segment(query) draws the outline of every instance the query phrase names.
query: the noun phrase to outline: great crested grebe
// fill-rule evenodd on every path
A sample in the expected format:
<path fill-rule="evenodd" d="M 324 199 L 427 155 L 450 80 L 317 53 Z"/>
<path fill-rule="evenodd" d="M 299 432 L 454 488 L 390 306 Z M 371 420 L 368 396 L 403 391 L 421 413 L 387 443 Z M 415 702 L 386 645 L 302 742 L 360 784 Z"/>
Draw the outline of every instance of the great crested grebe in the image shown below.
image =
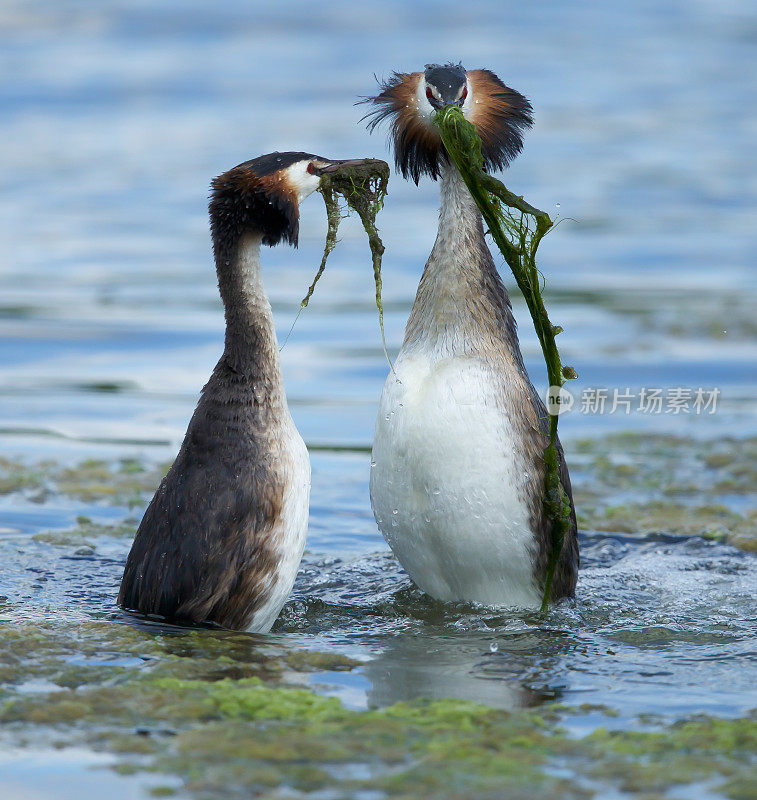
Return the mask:
<path fill-rule="evenodd" d="M 522 147 L 522 131 L 532 124 L 530 102 L 487 69 L 466 70 L 460 65 L 427 65 L 424 72 L 395 73 L 370 100 L 378 106 L 368 115 L 370 130 L 387 118 L 390 122 L 397 170 L 417 183 L 422 173 L 440 179 L 441 204 L 437 237 L 420 282 L 401 349 L 384 386 L 375 430 L 370 481 L 371 504 L 379 529 L 412 579 L 424 591 L 437 599 L 535 608 L 540 605 L 551 546 L 548 521 L 543 513 L 544 463 L 542 455 L 547 442 L 547 410 L 530 382 L 522 357 L 509 298 L 486 243 L 481 214 L 454 164 L 448 159 L 431 117 L 437 109 L 455 103 L 478 129 L 487 170 L 504 168 Z M 570 478 L 560 447 L 560 479 L 571 502 L 573 525 L 565 540 L 552 585 L 552 599 L 574 594 L 579 560 Z"/>
<path fill-rule="evenodd" d="M 308 519 L 310 468 L 308 453 L 288 410 L 271 307 L 263 287 L 260 263 L 260 244 L 273 246 L 282 241 L 297 246 L 300 202 L 318 188 L 321 175 L 351 162 L 333 161 L 303 152 L 277 152 L 238 165 L 213 181 L 209 210 L 215 263 L 226 322 L 225 349 L 201 395 L 178 456 L 151 501 L 140 524 L 125 569 L 117 602 L 124 608 L 188 624 L 211 622 L 225 627 L 260 632 L 269 631 L 292 588 L 303 551 Z"/>

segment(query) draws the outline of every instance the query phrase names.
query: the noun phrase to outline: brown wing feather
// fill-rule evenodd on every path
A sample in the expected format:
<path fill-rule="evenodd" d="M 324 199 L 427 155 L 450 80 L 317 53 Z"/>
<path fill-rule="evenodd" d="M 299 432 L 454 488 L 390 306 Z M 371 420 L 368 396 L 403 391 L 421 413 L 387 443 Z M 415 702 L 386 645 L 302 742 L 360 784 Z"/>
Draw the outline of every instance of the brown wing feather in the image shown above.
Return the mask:
<path fill-rule="evenodd" d="M 269 579 L 276 569 L 276 525 L 281 516 L 284 490 L 278 466 L 272 462 L 259 437 L 249 433 L 255 426 L 245 425 L 248 435 L 239 436 L 240 406 L 214 402 L 207 386 L 178 456 L 151 501 L 139 526 L 124 572 L 118 602 L 125 608 L 178 621 L 194 623 L 213 622 L 229 628 L 244 628 L 268 596 Z M 201 417 L 205 424 L 194 424 Z"/>

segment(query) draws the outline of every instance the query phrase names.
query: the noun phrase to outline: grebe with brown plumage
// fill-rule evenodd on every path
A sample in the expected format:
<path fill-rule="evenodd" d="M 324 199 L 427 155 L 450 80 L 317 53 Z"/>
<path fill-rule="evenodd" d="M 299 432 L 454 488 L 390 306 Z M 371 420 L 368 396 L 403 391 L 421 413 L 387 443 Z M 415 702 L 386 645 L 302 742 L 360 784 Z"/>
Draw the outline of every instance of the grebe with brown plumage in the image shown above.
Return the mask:
<path fill-rule="evenodd" d="M 261 245 L 274 246 L 282 241 L 297 247 L 300 203 L 318 187 L 322 174 L 356 162 L 333 161 L 301 151 L 268 154 L 236 166 L 213 181 L 209 208 L 216 272 L 226 320 L 225 349 L 202 393 L 178 455 L 145 512 L 126 563 L 118 599 L 121 607 L 184 624 L 211 624 L 263 633 L 270 630 L 292 588 L 305 545 L 310 487 L 310 464 L 307 450 L 289 414 L 271 308 L 263 286 L 260 259 Z"/>
<path fill-rule="evenodd" d="M 427 65 L 424 72 L 394 73 L 376 97 L 366 98 L 377 106 L 368 116 L 370 129 L 388 119 L 397 170 L 417 183 L 423 174 L 440 181 L 441 195 L 438 235 L 422 275 L 401 348 L 383 389 L 375 430 L 370 477 L 371 504 L 379 528 L 414 583 L 439 600 L 537 608 L 541 602 L 552 539 L 543 506 L 545 471 L 543 453 L 548 440 L 547 410 L 529 379 L 522 357 L 510 301 L 486 243 L 482 217 L 457 168 L 448 157 L 432 119 L 435 111 L 454 103 L 478 130 L 486 170 L 503 169 L 521 151 L 523 131 L 533 123 L 529 101 L 487 69 L 466 70 L 460 65 Z M 560 481 L 571 503 L 572 528 L 566 536 L 552 586 L 552 599 L 574 594 L 579 558 L 570 477 L 559 442 Z"/>

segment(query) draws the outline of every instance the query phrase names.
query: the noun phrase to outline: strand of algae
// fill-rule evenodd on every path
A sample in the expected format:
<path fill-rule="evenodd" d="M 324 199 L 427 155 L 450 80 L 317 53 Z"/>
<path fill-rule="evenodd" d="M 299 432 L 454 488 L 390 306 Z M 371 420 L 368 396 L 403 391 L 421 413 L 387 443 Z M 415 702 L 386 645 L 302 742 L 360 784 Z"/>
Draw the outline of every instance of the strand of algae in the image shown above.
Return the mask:
<path fill-rule="evenodd" d="M 322 259 L 318 270 L 301 303 L 296 316 L 281 347 L 285 346 L 304 308 L 306 308 L 314 292 L 316 284 L 324 272 L 328 257 L 336 246 L 338 229 L 341 218 L 341 214 L 338 202 L 331 188 L 320 185 L 318 190 L 324 198 L 326 207 L 328 227 Z"/>
<path fill-rule="evenodd" d="M 458 107 L 448 106 L 435 113 L 434 122 L 438 127 L 445 149 L 457 167 L 480 210 L 494 240 L 511 270 L 528 306 L 541 346 L 551 387 L 562 387 L 566 380 L 578 377 L 573 367 L 562 366 L 555 339 L 563 328 L 551 324 L 542 298 L 540 282 L 541 274 L 536 265 L 536 253 L 541 240 L 554 225 L 549 216 L 510 191 L 499 180 L 484 172 L 480 138 L 474 125 L 467 121 Z M 558 415 L 549 413 L 549 443 L 543 452 L 546 469 L 544 503 L 545 514 L 550 523 L 552 547 L 545 577 L 542 610 L 547 609 L 555 571 L 565 537 L 572 524 L 569 500 L 559 479 L 559 462 L 556 442 Z"/>
<path fill-rule="evenodd" d="M 361 161 L 340 165 L 335 171 L 323 173 L 318 190 L 323 197 L 327 212 L 328 228 L 322 260 L 314 279 L 301 303 L 293 328 L 301 312 L 307 305 L 314 292 L 316 284 L 324 272 L 327 260 L 336 245 L 338 229 L 342 217 L 338 197 L 343 197 L 348 208 L 357 213 L 366 232 L 372 256 L 372 263 L 374 274 L 376 303 L 379 314 L 379 323 L 385 357 L 393 369 L 386 345 L 383 320 L 381 264 L 385 249 L 376 225 L 376 217 L 383 207 L 388 188 L 390 170 L 386 162 L 376 159 L 366 159 Z"/>

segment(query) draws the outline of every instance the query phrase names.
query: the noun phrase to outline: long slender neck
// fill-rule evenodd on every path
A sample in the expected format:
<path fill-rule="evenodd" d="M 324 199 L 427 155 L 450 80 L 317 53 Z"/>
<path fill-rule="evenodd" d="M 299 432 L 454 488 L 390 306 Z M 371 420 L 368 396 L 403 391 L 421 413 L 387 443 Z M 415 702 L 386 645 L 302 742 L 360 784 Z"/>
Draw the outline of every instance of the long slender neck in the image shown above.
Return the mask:
<path fill-rule="evenodd" d="M 286 403 L 277 342 L 271 307 L 263 286 L 260 261 L 261 235 L 244 234 L 229 250 L 218 248 L 216 254 L 216 265 L 219 287 L 225 310 L 226 325 L 225 348 L 222 362 L 241 378 L 254 384 L 257 396 L 262 391 L 261 399 L 270 404 Z"/>
<path fill-rule="evenodd" d="M 522 363 L 515 324 L 507 292 L 500 278 L 485 240 L 482 217 L 457 168 L 449 162 L 442 169 L 440 180 L 441 204 L 437 237 L 420 282 L 414 305 L 406 329 L 404 347 L 420 344 L 433 348 L 442 356 L 496 350 L 505 352 L 516 362 Z"/>
<path fill-rule="evenodd" d="M 463 239 L 469 242 L 484 243 L 484 232 L 481 214 L 460 173 L 453 163 L 447 163 L 442 168 L 440 178 L 440 207 L 438 232 L 434 250 L 452 251 L 461 245 Z"/>

